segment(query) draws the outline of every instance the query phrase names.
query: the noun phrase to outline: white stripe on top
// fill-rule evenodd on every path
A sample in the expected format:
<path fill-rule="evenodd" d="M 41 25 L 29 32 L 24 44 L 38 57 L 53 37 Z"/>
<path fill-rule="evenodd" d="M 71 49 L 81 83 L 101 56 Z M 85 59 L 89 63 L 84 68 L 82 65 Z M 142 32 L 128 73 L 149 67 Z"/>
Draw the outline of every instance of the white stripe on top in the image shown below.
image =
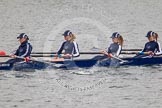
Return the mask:
<path fill-rule="evenodd" d="M 29 45 L 30 44 L 26 43 L 27 44 L 27 48 L 25 53 L 22 55 L 21 56 L 21 57 L 25 57 L 29 51 Z"/>
<path fill-rule="evenodd" d="M 121 45 L 119 45 L 118 52 L 117 50 L 116 56 L 119 56 L 122 49 Z"/>
<path fill-rule="evenodd" d="M 162 51 L 161 46 L 159 42 L 157 42 L 159 47 L 159 52 L 154 53 L 157 55 L 158 55 L 162 54 Z"/>
<path fill-rule="evenodd" d="M 76 42 L 74 41 L 73 40 L 74 46 L 74 48 L 72 53 L 73 57 L 76 57 L 80 55 L 79 52 L 78 46 Z M 75 49 L 76 52 L 77 53 L 73 54 Z"/>

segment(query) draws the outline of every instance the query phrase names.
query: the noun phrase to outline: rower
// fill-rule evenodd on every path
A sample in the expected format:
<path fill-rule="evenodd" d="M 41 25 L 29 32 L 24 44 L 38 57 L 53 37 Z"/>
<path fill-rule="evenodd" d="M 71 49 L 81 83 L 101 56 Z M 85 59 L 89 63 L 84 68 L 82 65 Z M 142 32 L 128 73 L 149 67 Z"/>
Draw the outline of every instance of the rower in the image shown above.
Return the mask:
<path fill-rule="evenodd" d="M 157 42 L 158 34 L 152 31 L 149 31 L 146 36 L 148 38 L 149 42 L 146 43 L 144 49 L 140 52 L 138 53 L 137 57 L 143 57 L 141 58 L 145 57 L 144 58 L 150 57 L 154 57 L 152 56 L 162 54 L 161 47 L 160 48 L 160 44 L 161 43 Z"/>
<path fill-rule="evenodd" d="M 102 51 L 100 52 L 106 56 L 106 59 L 104 56 L 104 58 L 100 60 L 99 65 L 106 66 L 108 65 L 113 66 L 119 66 L 120 64 L 120 62 L 118 61 L 120 61 L 118 57 L 120 54 L 122 50 L 123 42 L 123 38 L 118 32 L 114 32 L 116 33 L 113 33 L 111 37 L 112 38 L 112 42 L 114 43 L 110 44 L 109 48 L 108 46 L 108 51 Z"/>
<path fill-rule="evenodd" d="M 110 44 L 109 48 L 108 46 L 108 51 L 107 52 L 105 51 L 101 51 L 102 54 L 104 54 L 110 58 L 112 58 L 114 56 L 118 57 L 120 54 L 122 49 L 123 43 L 123 38 L 118 32 L 114 32 L 116 33 L 113 33 L 111 37 L 112 38 L 112 42 L 114 43 Z"/>
<path fill-rule="evenodd" d="M 60 48 L 57 53 L 57 57 L 56 57 L 51 61 L 64 61 L 66 59 L 71 59 L 75 57 L 79 57 L 80 55 L 78 45 L 74 40 L 76 39 L 76 37 L 70 30 L 66 30 L 63 35 L 65 40 L 65 42 L 63 42 Z M 62 54 L 64 50 L 64 54 L 62 56 Z"/>
<path fill-rule="evenodd" d="M 24 58 L 27 62 L 30 58 L 30 56 L 32 49 L 32 47 L 30 43 L 28 42 L 29 38 L 25 33 L 22 33 L 16 38 L 19 39 L 20 43 L 20 45 L 16 51 L 15 53 L 11 54 L 11 57 L 14 59 L 10 59 L 10 60 L 6 62 L 8 63 L 12 63 L 13 65 L 13 63 L 22 61 L 24 60 L 20 58 Z"/>

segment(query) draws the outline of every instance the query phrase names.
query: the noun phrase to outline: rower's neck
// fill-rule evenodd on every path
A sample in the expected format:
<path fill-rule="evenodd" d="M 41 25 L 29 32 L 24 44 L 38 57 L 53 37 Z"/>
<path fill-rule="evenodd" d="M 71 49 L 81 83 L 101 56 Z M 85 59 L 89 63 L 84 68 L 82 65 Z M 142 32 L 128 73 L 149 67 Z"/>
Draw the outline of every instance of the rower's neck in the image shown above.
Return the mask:
<path fill-rule="evenodd" d="M 28 42 L 29 41 L 25 41 L 20 44 L 24 44 Z"/>
<path fill-rule="evenodd" d="M 150 40 L 152 41 L 148 41 L 151 42 L 157 42 L 154 40 Z"/>

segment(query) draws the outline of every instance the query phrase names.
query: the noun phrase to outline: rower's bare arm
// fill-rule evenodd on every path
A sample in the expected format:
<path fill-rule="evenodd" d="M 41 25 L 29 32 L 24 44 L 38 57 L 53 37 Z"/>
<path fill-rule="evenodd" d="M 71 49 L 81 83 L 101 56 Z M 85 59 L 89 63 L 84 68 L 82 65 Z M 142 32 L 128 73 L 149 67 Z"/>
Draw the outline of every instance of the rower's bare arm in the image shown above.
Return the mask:
<path fill-rule="evenodd" d="M 107 55 L 109 54 L 105 51 L 104 50 L 100 51 L 101 53 Z"/>
<path fill-rule="evenodd" d="M 63 57 L 72 57 L 72 55 L 70 54 L 67 54 L 63 55 Z"/>
<path fill-rule="evenodd" d="M 151 51 L 147 51 L 149 52 L 140 52 L 137 54 L 144 55 L 155 55 L 155 53 Z"/>
<path fill-rule="evenodd" d="M 17 56 L 15 55 L 10 55 L 11 58 L 17 58 Z"/>

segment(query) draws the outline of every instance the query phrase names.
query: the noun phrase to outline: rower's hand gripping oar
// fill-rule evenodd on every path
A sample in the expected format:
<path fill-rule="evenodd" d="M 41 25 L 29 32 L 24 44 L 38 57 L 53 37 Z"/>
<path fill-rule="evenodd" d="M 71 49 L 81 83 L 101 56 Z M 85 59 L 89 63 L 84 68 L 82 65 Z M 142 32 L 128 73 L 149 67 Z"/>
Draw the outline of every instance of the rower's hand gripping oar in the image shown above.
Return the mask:
<path fill-rule="evenodd" d="M 111 58 L 113 58 L 120 61 L 121 64 L 124 63 L 130 62 L 129 61 L 121 59 L 120 58 L 113 55 L 111 54 L 109 54 L 104 50 L 99 51 L 102 53 L 100 54 L 104 54 Z"/>
<path fill-rule="evenodd" d="M 32 61 L 45 62 L 45 61 L 34 59 L 31 57 L 32 58 L 26 57 L 14 56 L 13 57 L 11 53 L 11 55 L 6 55 L 6 52 L 2 51 L 0 51 L 0 57 L 5 57 L 14 58 L 18 58 L 23 60 L 27 62 L 28 61 Z M 40 56 L 39 55 L 36 55 L 36 57 L 39 57 Z M 41 54 L 40 57 L 43 57 L 42 56 Z"/>
<path fill-rule="evenodd" d="M 112 56 L 112 58 L 116 59 L 122 62 L 119 63 L 123 64 L 121 63 L 125 63 L 129 62 L 129 61 L 118 58 L 119 57 Z"/>

